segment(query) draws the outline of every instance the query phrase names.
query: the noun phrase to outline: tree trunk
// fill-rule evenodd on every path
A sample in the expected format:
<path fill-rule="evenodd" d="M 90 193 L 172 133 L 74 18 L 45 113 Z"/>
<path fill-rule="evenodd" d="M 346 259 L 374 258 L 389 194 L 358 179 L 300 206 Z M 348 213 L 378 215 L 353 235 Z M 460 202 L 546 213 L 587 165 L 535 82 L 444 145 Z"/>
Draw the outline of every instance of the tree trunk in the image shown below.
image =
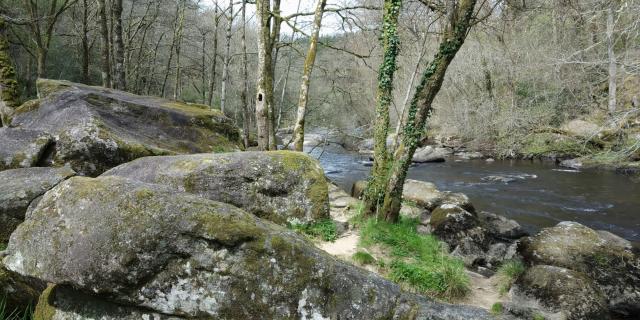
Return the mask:
<path fill-rule="evenodd" d="M 449 26 L 434 58 L 425 71 L 409 108 L 407 122 L 403 130 L 403 137 L 395 153 L 388 177 L 384 180 L 386 187 L 384 201 L 381 212 L 385 220 L 393 222 L 398 220 L 401 204 L 404 181 L 420 138 L 424 131 L 426 122 L 432 110 L 432 104 L 443 83 L 447 69 L 458 51 L 464 42 L 470 26 L 476 0 L 461 0 L 455 12 L 449 14 L 450 19 Z"/>
<path fill-rule="evenodd" d="M 176 9 L 176 13 L 173 25 L 174 29 L 173 36 L 169 50 L 169 55 L 167 63 L 164 77 L 161 90 L 161 96 L 166 98 L 166 86 L 171 69 L 171 65 L 176 44 L 177 38 L 179 37 L 178 32 L 178 26 L 180 17 L 181 7 L 181 2 L 177 3 Z"/>
<path fill-rule="evenodd" d="M 384 198 L 385 184 L 385 179 L 387 176 L 387 171 L 388 153 L 386 143 L 389 127 L 389 108 L 393 99 L 393 85 L 394 75 L 397 68 L 397 58 L 400 48 L 400 42 L 397 30 L 398 18 L 402 4 L 402 0 L 384 0 L 382 47 L 383 47 L 383 61 L 380 66 L 378 77 L 378 85 L 376 99 L 376 114 L 374 134 L 374 162 L 369 181 L 363 195 L 363 212 L 366 216 L 374 214 Z"/>
<path fill-rule="evenodd" d="M 276 48 L 279 41 L 282 21 L 280 17 L 280 6 L 281 0 L 273 0 L 273 6 L 272 10 L 274 14 L 272 18 L 273 19 L 272 28 L 270 35 L 269 47 L 270 55 L 270 61 L 272 61 L 270 76 L 271 81 L 269 94 L 270 96 L 270 101 L 268 110 L 268 116 L 269 124 L 268 128 L 269 136 L 269 150 L 277 150 L 276 129 L 277 131 L 276 123 L 274 98 L 273 96 L 274 92 L 273 87 L 274 72 L 276 64 L 277 50 L 274 56 L 273 51 Z"/>
<path fill-rule="evenodd" d="M 227 25 L 225 35 L 226 42 L 225 43 L 225 52 L 223 64 L 223 68 L 221 90 L 220 100 L 221 104 L 221 110 L 223 114 L 225 113 L 226 103 L 226 91 L 229 75 L 230 51 L 231 42 L 232 34 L 233 12 L 233 0 L 229 0 L 229 15 L 227 19 Z"/>
<path fill-rule="evenodd" d="M 102 81 L 102 86 L 108 88 L 111 86 L 110 56 L 109 40 L 107 20 L 105 0 L 98 0 L 99 9 L 98 7 L 99 14 L 101 39 L 102 43 L 101 48 L 101 57 L 102 63 L 101 67 Z"/>
<path fill-rule="evenodd" d="M 218 15 L 218 5 L 217 0 L 214 3 L 214 19 L 213 42 L 213 58 L 210 75 L 209 82 L 209 90 L 208 105 L 213 108 L 213 98 L 215 90 L 215 86 L 217 61 L 218 39 L 219 16 Z"/>
<path fill-rule="evenodd" d="M 89 9 L 87 0 L 83 0 L 82 5 L 82 33 L 81 37 L 82 53 L 82 60 L 81 64 L 82 74 L 82 82 L 85 84 L 89 84 L 89 74 L 90 52 L 88 34 L 88 14 Z"/>
<path fill-rule="evenodd" d="M 13 109 L 17 107 L 18 99 L 18 84 L 14 67 L 9 54 L 9 43 L 6 34 L 6 23 L 0 15 L 0 127 L 8 126 L 10 122 L 10 118 L 13 113 Z"/>
<path fill-rule="evenodd" d="M 312 36 L 310 40 L 310 44 L 305 61 L 304 65 L 297 112 L 297 117 L 294 129 L 294 145 L 295 151 L 303 152 L 304 136 L 304 129 L 306 109 L 308 101 L 308 95 L 310 80 L 315 62 L 318 42 L 324 10 L 326 4 L 326 0 L 318 0 L 317 6 L 315 12 Z"/>
<path fill-rule="evenodd" d="M 273 106 L 273 85 L 272 52 L 272 45 L 270 32 L 271 27 L 270 0 L 256 0 L 256 8 L 258 24 L 258 72 L 256 102 L 256 120 L 258 145 L 261 150 L 271 150 L 270 133 L 272 129 L 270 118 L 270 110 Z"/>
<path fill-rule="evenodd" d="M 614 3 L 612 0 L 607 9 L 607 29 L 606 33 L 607 39 L 607 53 L 609 66 L 608 69 L 609 84 L 608 91 L 608 109 L 610 114 L 612 115 L 616 112 L 617 106 L 616 94 L 617 88 L 616 78 L 617 76 L 617 67 L 616 58 L 614 50 L 615 41 L 614 40 Z"/>
<path fill-rule="evenodd" d="M 181 0 L 179 6 L 180 6 L 177 31 L 177 36 L 175 48 L 176 56 L 176 71 L 175 75 L 174 86 L 173 99 L 178 100 L 181 95 L 181 79 L 182 81 L 181 72 L 181 64 L 180 60 L 181 56 L 181 48 L 182 44 L 183 32 L 185 18 L 185 14 L 186 0 Z"/>
<path fill-rule="evenodd" d="M 122 0 L 112 0 L 112 13 L 114 21 L 114 27 L 113 31 L 114 35 L 114 59 L 115 63 L 114 70 L 116 79 L 115 80 L 115 88 L 122 90 L 126 90 L 126 79 L 124 61 L 124 45 L 123 38 L 122 15 L 123 7 Z"/>
<path fill-rule="evenodd" d="M 247 101 L 248 95 L 249 86 L 248 81 L 248 62 L 246 40 L 246 3 L 244 0 L 242 3 L 242 33 L 241 37 L 242 53 L 242 66 L 243 82 L 243 86 L 241 94 L 241 102 L 243 113 L 243 140 L 245 148 L 249 148 L 249 141 L 250 129 L 249 120 L 250 122 L 249 102 Z"/>

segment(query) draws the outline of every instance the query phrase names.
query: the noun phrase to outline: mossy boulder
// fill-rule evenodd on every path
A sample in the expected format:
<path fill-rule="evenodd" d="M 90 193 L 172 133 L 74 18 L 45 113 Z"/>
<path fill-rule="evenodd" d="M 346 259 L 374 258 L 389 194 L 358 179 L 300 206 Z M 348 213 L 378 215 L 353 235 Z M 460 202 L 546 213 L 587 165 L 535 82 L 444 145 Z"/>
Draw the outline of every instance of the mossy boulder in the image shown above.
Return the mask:
<path fill-rule="evenodd" d="M 209 199 L 232 204 L 258 216 L 280 224 L 293 223 L 309 223 L 317 220 L 329 218 L 328 184 L 323 171 L 318 161 L 303 153 L 284 151 L 275 152 L 243 152 L 219 154 L 205 154 L 141 158 L 108 171 L 102 176 L 120 176 L 149 183 L 161 184 L 177 191 L 185 191 Z"/>
<path fill-rule="evenodd" d="M 543 314 L 549 319 L 565 319 L 570 320 L 593 319 L 609 319 L 606 300 L 601 292 L 591 279 L 581 273 L 564 268 L 545 265 L 536 265 L 528 269 L 516 282 L 512 287 L 509 293 L 511 301 L 506 308 L 518 315 L 525 315 L 534 313 Z"/>
<path fill-rule="evenodd" d="M 83 292 L 102 301 L 128 306 L 124 313 L 127 320 L 134 311 L 142 314 L 158 313 L 166 317 L 236 319 L 492 319 L 487 312 L 477 308 L 436 303 L 424 297 L 404 292 L 392 282 L 330 256 L 296 233 L 232 206 L 161 186 L 117 177 L 110 176 L 97 178 L 75 177 L 67 180 L 45 194 L 31 215 L 12 236 L 4 262 L 9 270 L 57 284 L 67 285 L 68 292 L 50 292 L 38 308 L 41 319 L 57 319 L 58 315 L 71 314 L 71 319 L 115 319 L 112 309 L 81 303 L 92 300 L 73 296 Z M 77 312 L 78 307 L 91 310 Z"/>
<path fill-rule="evenodd" d="M 8 242 L 10 235 L 20 223 L 24 220 L 27 209 L 34 199 L 39 197 L 65 179 L 74 175 L 73 170 L 66 168 L 45 168 L 36 167 L 32 168 L 14 169 L 0 172 L 0 244 Z"/>
<path fill-rule="evenodd" d="M 0 300 L 4 300 L 5 304 L 4 308 L 5 316 L 9 314 L 21 314 L 34 306 L 40 294 L 44 288 L 44 284 L 38 281 L 26 278 L 16 273 L 6 270 L 0 260 Z"/>
<path fill-rule="evenodd" d="M 94 176 L 120 164 L 145 156 L 233 151 L 239 149 L 241 145 L 239 130 L 233 123 L 218 110 L 203 109 L 202 107 L 158 98 L 139 96 L 115 90 L 89 86 L 63 81 L 39 79 L 37 83 L 40 107 L 14 115 L 12 126 L 47 132 L 56 138 L 56 142 L 51 155 L 50 164 L 58 166 L 68 164 L 80 174 Z"/>
<path fill-rule="evenodd" d="M 17 128 L 0 127 L 0 171 L 10 169 L 31 167 L 35 166 L 44 155 L 46 148 L 53 143 L 53 137 L 45 132 L 34 130 L 21 129 Z"/>
<path fill-rule="evenodd" d="M 544 229 L 533 237 L 523 239 L 520 248 L 521 253 L 529 263 L 551 265 L 566 268 L 583 274 L 590 278 L 603 293 L 612 312 L 627 316 L 640 313 L 640 259 L 629 246 L 627 242 L 609 233 L 600 233 L 576 222 L 562 222 L 554 227 Z"/>

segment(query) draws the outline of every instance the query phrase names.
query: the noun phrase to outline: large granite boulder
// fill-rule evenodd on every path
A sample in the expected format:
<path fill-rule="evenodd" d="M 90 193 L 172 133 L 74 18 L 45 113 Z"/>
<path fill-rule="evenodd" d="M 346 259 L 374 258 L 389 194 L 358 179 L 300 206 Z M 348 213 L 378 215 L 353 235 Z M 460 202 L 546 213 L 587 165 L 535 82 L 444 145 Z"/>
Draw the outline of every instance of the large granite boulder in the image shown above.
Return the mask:
<path fill-rule="evenodd" d="M 248 152 L 217 154 L 205 154 L 141 158 L 108 171 L 103 176 L 120 176 L 144 182 L 161 184 L 177 191 L 185 191 L 209 199 L 232 204 L 258 216 L 280 224 L 291 223 L 306 223 L 329 217 L 328 184 L 323 171 L 317 160 L 303 153 L 284 151 L 275 152 Z"/>
<path fill-rule="evenodd" d="M 228 118 L 219 111 L 210 109 L 206 106 L 192 105 L 156 98 L 139 96 L 115 90 L 89 86 L 62 81 L 39 79 L 37 84 L 40 101 L 39 106 L 30 111 L 14 115 L 12 126 L 46 132 L 55 137 L 55 145 L 47 161 L 57 167 L 68 163 L 78 174 L 95 176 L 115 166 L 143 156 L 229 151 L 237 150 L 241 143 L 239 139 L 239 131 Z"/>
<path fill-rule="evenodd" d="M 234 319 L 404 319 L 492 319 L 486 311 L 472 307 L 447 305 L 430 301 L 423 297 L 403 292 L 398 286 L 380 277 L 328 255 L 294 232 L 232 206 L 185 193 L 178 193 L 161 185 L 144 183 L 119 177 L 108 176 L 98 178 L 74 177 L 64 182 L 45 194 L 31 215 L 12 236 L 4 262 L 9 270 L 57 284 L 65 284 L 74 289 L 41 299 L 42 319 L 114 319 L 122 315 L 124 319 L 151 318 L 154 312 L 164 317 Z M 110 308 L 85 304 L 82 297 L 76 300 L 75 293 L 87 295 L 125 307 L 115 316 Z"/>
<path fill-rule="evenodd" d="M 611 311 L 627 316 L 640 314 L 640 257 L 633 252 L 628 242 L 610 233 L 598 232 L 576 222 L 562 222 L 554 227 L 544 229 L 534 236 L 523 240 L 520 249 L 524 258 L 532 264 L 540 264 L 556 266 L 572 270 L 583 274 L 590 278 L 602 292 L 606 298 Z"/>
<path fill-rule="evenodd" d="M 35 166 L 43 156 L 47 147 L 53 142 L 53 138 L 48 134 L 41 131 L 15 128 L 0 127 L 0 171 L 9 169 L 30 167 Z"/>
<path fill-rule="evenodd" d="M 546 319 L 565 319 L 570 320 L 593 319 L 609 319 L 606 300 L 593 281 L 581 273 L 559 267 L 544 265 L 537 265 L 528 269 L 516 282 L 512 287 L 509 293 L 511 300 L 507 307 L 509 311 L 524 318 L 532 314 L 544 315 Z"/>
<path fill-rule="evenodd" d="M 74 175 L 73 170 L 66 168 L 45 168 L 36 167 L 32 168 L 13 169 L 0 172 L 0 244 L 7 243 L 11 234 L 20 223 L 24 220 L 27 209 L 33 200 L 39 197 L 62 181 Z"/>

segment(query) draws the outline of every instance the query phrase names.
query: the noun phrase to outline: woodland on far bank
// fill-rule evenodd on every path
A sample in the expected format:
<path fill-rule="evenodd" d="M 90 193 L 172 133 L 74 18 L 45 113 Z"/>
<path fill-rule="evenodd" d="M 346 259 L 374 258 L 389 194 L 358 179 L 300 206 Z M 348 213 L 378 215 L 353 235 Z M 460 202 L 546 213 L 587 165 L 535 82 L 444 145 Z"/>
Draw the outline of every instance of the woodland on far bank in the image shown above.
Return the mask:
<path fill-rule="evenodd" d="M 534 1 L 490 1 L 481 3 L 465 42 L 448 71 L 442 89 L 435 100 L 428 136 L 454 140 L 469 148 L 485 151 L 497 157 L 534 157 L 547 156 L 565 158 L 596 154 L 595 161 L 615 163 L 637 160 L 639 145 L 637 125 L 640 89 L 640 37 L 637 1 L 566 1 L 538 0 Z M 16 69 L 20 102 L 35 96 L 35 79 L 39 77 L 63 79 L 95 85 L 103 84 L 104 54 L 109 57 L 109 85 L 138 94 L 161 96 L 220 107 L 240 125 L 248 114 L 249 130 L 255 133 L 255 97 L 259 23 L 253 5 L 249 5 L 243 19 L 242 5 L 236 3 L 231 11 L 227 1 L 79 1 L 69 0 L 35 1 L 6 0 L 0 5 L 11 56 Z M 375 115 L 376 76 L 383 52 L 379 42 L 381 21 L 381 1 L 359 0 L 327 2 L 308 95 L 307 126 L 329 128 L 360 137 L 369 137 Z M 285 1 L 280 21 L 274 21 L 273 48 L 273 115 L 276 129 L 291 127 L 295 124 L 302 72 L 312 31 L 314 3 L 303 1 Z M 432 58 L 441 37 L 442 16 L 423 1 L 405 1 L 397 23 L 400 45 L 390 115 L 393 133 L 396 120 L 408 104 L 422 72 Z"/>

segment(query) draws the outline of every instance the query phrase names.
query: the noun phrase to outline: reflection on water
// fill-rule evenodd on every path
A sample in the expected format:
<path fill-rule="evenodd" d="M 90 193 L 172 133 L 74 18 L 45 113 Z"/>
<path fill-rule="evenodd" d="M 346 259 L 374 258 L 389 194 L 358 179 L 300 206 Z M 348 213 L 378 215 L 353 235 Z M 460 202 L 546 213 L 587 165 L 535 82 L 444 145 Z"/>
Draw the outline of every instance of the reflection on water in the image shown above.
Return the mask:
<path fill-rule="evenodd" d="M 636 244 L 640 243 L 640 183 L 634 182 L 631 178 L 608 171 L 587 170 L 583 171 L 565 170 L 550 162 L 519 160 L 511 160 L 488 162 L 483 160 L 457 161 L 448 158 L 446 162 L 422 164 L 410 168 L 408 178 L 433 182 L 442 190 L 448 190 L 467 194 L 476 208 L 504 215 L 514 219 L 530 232 L 568 220 L 580 222 L 593 228 L 607 230 L 630 240 Z M 319 159 L 330 179 L 349 192 L 354 181 L 367 178 L 370 168 L 362 164 L 368 160 L 366 156 L 345 152 L 338 152 L 334 149 L 325 151 Z M 317 157 L 322 151 L 314 150 L 312 154 Z"/>

